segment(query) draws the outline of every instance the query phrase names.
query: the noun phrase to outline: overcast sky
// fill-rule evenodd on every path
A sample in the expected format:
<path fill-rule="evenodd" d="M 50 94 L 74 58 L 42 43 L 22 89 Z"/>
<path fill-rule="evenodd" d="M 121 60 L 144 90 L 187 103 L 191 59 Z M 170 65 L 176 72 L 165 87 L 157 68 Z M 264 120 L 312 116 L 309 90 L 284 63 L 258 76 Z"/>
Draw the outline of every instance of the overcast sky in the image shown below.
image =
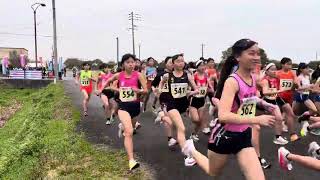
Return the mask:
<path fill-rule="evenodd" d="M 116 59 L 116 37 L 120 38 L 120 55 L 132 51 L 131 31 L 127 30 L 131 25 L 127 15 L 132 11 L 141 15 L 142 21 L 136 22 L 138 29 L 136 33 L 136 52 L 138 56 L 138 44 L 141 43 L 141 59 L 152 56 L 159 60 L 163 60 L 165 56 L 183 52 L 188 60 L 198 59 L 201 55 L 201 43 L 205 44 L 204 57 L 212 57 L 220 62 L 221 52 L 241 38 L 249 38 L 258 42 L 261 48 L 265 49 L 269 58 L 279 59 L 285 56 L 291 57 L 296 62 L 314 60 L 318 51 L 320 59 L 320 0 L 314 0 L 220 0 L 107 0 L 56 0 L 58 43 L 58 55 L 64 58 L 73 57 L 93 59 L 100 58 L 105 60 Z M 29 50 L 29 57 L 34 59 L 33 15 L 31 5 L 36 2 L 46 3 L 48 7 L 41 7 L 37 10 L 38 30 L 38 55 L 47 58 L 51 57 L 51 53 L 53 42 L 52 37 L 41 37 L 42 35 L 52 36 L 52 0 L 0 0 L 0 46 L 13 47 L 23 47 Z M 24 34 L 23 36 L 6 34 Z"/>

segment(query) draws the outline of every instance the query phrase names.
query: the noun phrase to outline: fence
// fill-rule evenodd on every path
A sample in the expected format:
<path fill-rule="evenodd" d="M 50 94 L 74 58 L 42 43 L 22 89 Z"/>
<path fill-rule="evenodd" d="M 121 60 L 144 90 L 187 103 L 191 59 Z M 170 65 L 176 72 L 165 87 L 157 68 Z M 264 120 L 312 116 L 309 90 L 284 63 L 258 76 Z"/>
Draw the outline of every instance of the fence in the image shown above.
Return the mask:
<path fill-rule="evenodd" d="M 13 79 L 42 79 L 42 71 L 30 70 L 10 70 L 9 73 L 9 77 Z"/>

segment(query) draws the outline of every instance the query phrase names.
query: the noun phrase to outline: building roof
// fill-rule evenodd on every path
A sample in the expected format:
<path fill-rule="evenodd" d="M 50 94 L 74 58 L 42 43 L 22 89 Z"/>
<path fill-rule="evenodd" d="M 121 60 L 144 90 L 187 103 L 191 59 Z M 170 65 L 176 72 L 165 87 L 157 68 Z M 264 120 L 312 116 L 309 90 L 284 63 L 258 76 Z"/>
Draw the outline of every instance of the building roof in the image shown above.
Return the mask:
<path fill-rule="evenodd" d="M 27 51 L 29 51 L 25 48 L 21 48 L 11 47 L 0 47 L 0 49 L 23 49 Z"/>

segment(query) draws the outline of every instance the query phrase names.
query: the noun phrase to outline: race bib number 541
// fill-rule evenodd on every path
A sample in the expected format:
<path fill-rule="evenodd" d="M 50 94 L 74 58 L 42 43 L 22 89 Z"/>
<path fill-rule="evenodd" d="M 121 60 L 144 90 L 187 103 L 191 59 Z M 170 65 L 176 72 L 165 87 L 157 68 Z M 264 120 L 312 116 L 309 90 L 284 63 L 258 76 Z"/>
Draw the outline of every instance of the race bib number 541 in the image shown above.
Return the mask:
<path fill-rule="evenodd" d="M 128 102 L 135 101 L 137 98 L 137 94 L 131 89 L 133 88 L 127 87 L 121 87 L 120 90 L 119 97 L 122 102 Z"/>
<path fill-rule="evenodd" d="M 171 93 L 174 99 L 175 98 L 181 98 L 186 96 L 187 94 L 188 84 L 186 83 L 175 83 L 171 84 Z"/>

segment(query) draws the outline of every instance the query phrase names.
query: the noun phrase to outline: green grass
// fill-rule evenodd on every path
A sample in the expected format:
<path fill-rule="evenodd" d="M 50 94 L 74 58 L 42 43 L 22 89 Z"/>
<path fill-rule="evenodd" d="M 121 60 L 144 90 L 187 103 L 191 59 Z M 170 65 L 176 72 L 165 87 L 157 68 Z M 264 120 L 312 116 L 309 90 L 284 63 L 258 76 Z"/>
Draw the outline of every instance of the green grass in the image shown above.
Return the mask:
<path fill-rule="evenodd" d="M 22 108 L 14 114 L 0 131 L 0 179 L 40 179 L 44 178 L 55 179 L 121 179 L 125 178 L 134 179 L 145 179 L 145 172 L 139 170 L 133 173 L 128 173 L 128 168 L 126 155 L 124 151 L 118 151 L 105 148 L 97 148 L 85 141 L 83 135 L 77 134 L 75 131 L 76 126 L 80 119 L 80 113 L 72 107 L 70 99 L 65 96 L 62 84 L 52 85 L 40 90 L 21 90 L 2 88 L 0 92 L 0 107 L 10 106 L 13 99 L 23 104 Z"/>

